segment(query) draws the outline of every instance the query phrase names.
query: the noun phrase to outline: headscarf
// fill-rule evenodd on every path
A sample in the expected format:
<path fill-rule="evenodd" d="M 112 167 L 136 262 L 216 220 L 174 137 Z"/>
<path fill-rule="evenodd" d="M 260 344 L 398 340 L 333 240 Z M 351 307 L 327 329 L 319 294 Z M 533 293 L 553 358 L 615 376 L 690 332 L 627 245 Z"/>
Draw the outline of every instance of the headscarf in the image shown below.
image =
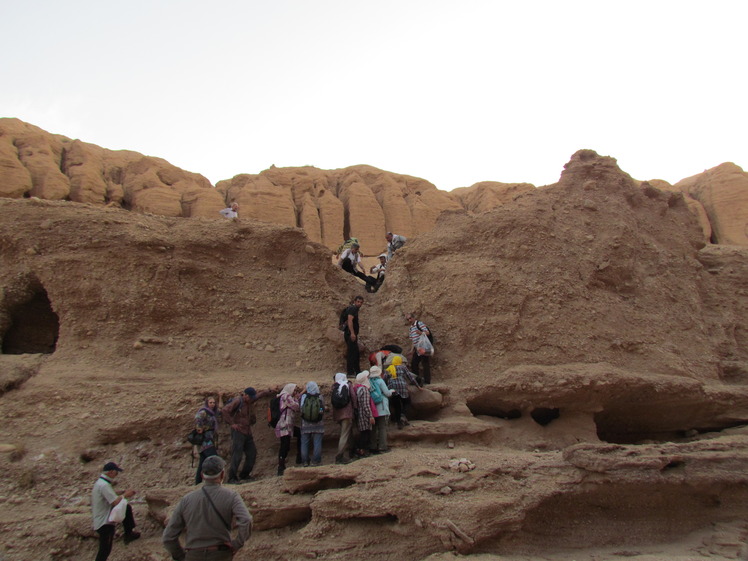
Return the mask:
<path fill-rule="evenodd" d="M 398 377 L 397 376 L 397 372 L 396 367 L 394 364 L 392 364 L 386 368 L 386 370 L 390 375 L 393 379 Z"/>
<path fill-rule="evenodd" d="M 317 383 L 313 381 L 311 381 L 306 384 L 306 393 L 309 395 L 319 395 L 319 388 Z"/>
<path fill-rule="evenodd" d="M 343 388 L 347 386 L 347 375 L 344 373 L 335 373 L 335 381 L 338 385 L 337 393 L 342 396 Z"/>
<path fill-rule="evenodd" d="M 284 386 L 279 395 L 286 394 L 291 397 L 296 388 L 296 384 L 292 383 L 289 383 Z"/>
<path fill-rule="evenodd" d="M 370 367 L 369 374 L 369 378 L 381 377 L 381 372 L 382 374 L 381 368 L 375 365 Z"/>
<path fill-rule="evenodd" d="M 361 372 L 356 376 L 356 383 L 360 385 L 362 385 L 367 388 L 370 388 L 369 373 L 369 372 L 365 370 Z"/>
<path fill-rule="evenodd" d="M 402 356 L 398 355 L 395 355 L 392 360 L 391 364 L 395 366 L 398 366 L 402 364 Z"/>

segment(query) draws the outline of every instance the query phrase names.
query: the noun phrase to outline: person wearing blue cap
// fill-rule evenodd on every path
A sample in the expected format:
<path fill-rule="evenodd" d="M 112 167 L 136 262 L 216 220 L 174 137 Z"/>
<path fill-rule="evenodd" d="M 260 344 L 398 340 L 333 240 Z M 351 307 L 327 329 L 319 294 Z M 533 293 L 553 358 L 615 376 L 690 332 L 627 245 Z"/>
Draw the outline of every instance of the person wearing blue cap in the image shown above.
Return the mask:
<path fill-rule="evenodd" d="M 115 531 L 115 522 L 110 521 L 110 514 L 113 508 L 119 504 L 123 499 L 128 499 L 135 495 L 135 490 L 128 489 L 119 494 L 114 491 L 113 484 L 116 477 L 123 469 L 113 462 L 109 462 L 104 465 L 103 470 L 93 487 L 91 500 L 93 519 L 93 528 L 99 535 L 99 547 L 95 561 L 106 561 L 112 549 Z M 128 544 L 140 537 L 140 533 L 133 530 L 135 523 L 131 507 L 128 503 L 123 523 L 124 531 L 124 543 Z"/>
<path fill-rule="evenodd" d="M 250 480 L 256 457 L 257 452 L 252 433 L 252 426 L 257 422 L 254 402 L 270 394 L 272 390 L 265 390 L 258 392 L 252 387 L 247 387 L 241 395 L 232 399 L 222 410 L 222 415 L 231 427 L 231 437 L 232 451 L 227 484 L 238 484 L 242 480 Z M 242 470 L 239 470 L 242 460 L 244 455 L 244 464 Z"/>

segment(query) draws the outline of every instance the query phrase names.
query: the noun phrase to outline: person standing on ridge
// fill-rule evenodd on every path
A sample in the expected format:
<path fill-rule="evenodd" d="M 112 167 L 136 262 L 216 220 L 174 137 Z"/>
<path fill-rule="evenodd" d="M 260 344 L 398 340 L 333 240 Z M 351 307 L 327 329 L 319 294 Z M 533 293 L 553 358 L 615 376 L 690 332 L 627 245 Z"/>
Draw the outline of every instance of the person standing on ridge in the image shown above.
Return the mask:
<path fill-rule="evenodd" d="M 417 346 L 420 337 L 423 333 L 428 337 L 430 334 L 428 327 L 422 322 L 416 319 L 415 313 L 410 313 L 406 315 L 406 321 L 410 324 L 409 331 L 409 337 L 413 345 L 413 349 L 410 363 L 413 371 L 416 376 L 420 376 L 420 366 L 423 365 L 423 379 L 425 384 L 431 384 L 430 360 L 430 356 L 426 354 L 419 354 Z"/>
<path fill-rule="evenodd" d="M 388 259 L 392 258 L 396 250 L 404 246 L 408 239 L 403 236 L 394 234 L 391 232 L 387 232 L 385 236 L 388 243 L 387 248 L 387 253 Z"/>
<path fill-rule="evenodd" d="M 219 214 L 226 218 L 233 219 L 239 218 L 238 217 L 239 206 L 237 202 L 232 202 L 230 206 L 219 211 Z"/>
<path fill-rule="evenodd" d="M 364 302 L 363 296 L 356 296 L 350 306 L 346 309 L 345 314 L 346 318 L 344 332 L 344 337 L 347 347 L 347 374 L 352 377 L 357 375 L 360 369 L 360 357 L 358 336 L 359 332 L 359 311 Z"/>
<path fill-rule="evenodd" d="M 233 398 L 222 410 L 222 415 L 231 427 L 231 439 L 232 447 L 231 462 L 228 480 L 228 484 L 238 484 L 242 480 L 249 480 L 256 460 L 257 450 L 253 438 L 251 426 L 256 423 L 256 414 L 254 404 L 257 400 L 270 394 L 270 389 L 257 393 L 253 387 L 247 387 L 240 396 Z M 243 469 L 239 471 L 243 455 L 245 459 Z"/>

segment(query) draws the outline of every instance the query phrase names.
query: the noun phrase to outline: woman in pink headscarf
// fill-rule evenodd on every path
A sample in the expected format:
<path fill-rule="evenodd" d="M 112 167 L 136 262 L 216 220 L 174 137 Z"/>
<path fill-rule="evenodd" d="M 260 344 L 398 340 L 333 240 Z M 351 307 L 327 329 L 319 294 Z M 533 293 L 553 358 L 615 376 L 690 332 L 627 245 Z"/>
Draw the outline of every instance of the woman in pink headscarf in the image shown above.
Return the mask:
<path fill-rule="evenodd" d="M 293 434 L 295 421 L 295 413 L 300 410 L 299 402 L 296 397 L 296 384 L 290 383 L 285 385 L 278 395 L 281 415 L 275 428 L 275 434 L 280 440 L 278 464 L 278 476 L 283 475 L 286 467 L 286 460 L 291 444 L 291 438 Z"/>

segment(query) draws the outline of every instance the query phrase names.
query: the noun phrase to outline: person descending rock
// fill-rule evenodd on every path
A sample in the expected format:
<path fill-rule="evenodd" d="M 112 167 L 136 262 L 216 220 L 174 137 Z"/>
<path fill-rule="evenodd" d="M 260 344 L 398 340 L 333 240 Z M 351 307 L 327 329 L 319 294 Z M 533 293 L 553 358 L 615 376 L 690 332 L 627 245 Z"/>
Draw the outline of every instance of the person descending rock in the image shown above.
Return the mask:
<path fill-rule="evenodd" d="M 198 411 L 195 416 L 195 430 L 202 435 L 202 444 L 193 446 L 193 457 L 199 457 L 198 465 L 195 476 L 195 485 L 202 482 L 201 472 L 203 463 L 205 459 L 211 456 L 217 455 L 218 419 L 219 410 L 217 404 L 217 399 L 213 396 L 208 396 Z"/>
<path fill-rule="evenodd" d="M 357 423 L 359 434 L 355 455 L 360 458 L 368 456 L 371 434 L 371 429 L 375 422 L 370 391 L 369 371 L 363 371 L 356 376 L 356 382 L 353 387 L 354 393 L 354 407 L 356 410 Z"/>
<path fill-rule="evenodd" d="M 370 444 L 370 451 L 375 454 L 388 452 L 387 428 L 390 414 L 389 399 L 393 393 L 387 386 L 381 376 L 382 371 L 380 367 L 376 366 L 372 366 L 369 371 L 370 391 L 373 401 L 376 407 L 375 418 L 375 424 L 372 430 Z"/>
<path fill-rule="evenodd" d="M 346 309 L 345 316 L 344 338 L 347 346 L 347 372 L 348 376 L 356 376 L 360 368 L 360 357 L 358 337 L 359 329 L 359 311 L 364 302 L 363 296 L 356 296 L 350 306 Z"/>
<path fill-rule="evenodd" d="M 379 264 L 375 265 L 370 268 L 370 274 L 373 275 L 376 280 L 376 282 L 371 291 L 376 292 L 380 288 L 383 283 L 385 279 L 386 274 L 387 258 L 388 260 L 387 254 L 383 253 L 379 255 Z"/>
<path fill-rule="evenodd" d="M 346 249 L 341 253 L 338 264 L 343 270 L 363 280 L 366 284 L 367 290 L 371 291 L 376 283 L 376 278 L 365 275 L 365 270 L 362 264 L 361 260 L 360 245 L 357 243 L 353 243 L 350 248 Z"/>
<path fill-rule="evenodd" d="M 404 236 L 398 235 L 393 234 L 392 232 L 388 232 L 385 236 L 388 243 L 387 247 L 387 251 L 388 259 L 392 258 L 396 250 L 404 246 L 407 240 Z"/>
<path fill-rule="evenodd" d="M 270 394 L 272 390 L 264 390 L 258 393 L 253 387 L 247 387 L 243 393 L 229 401 L 222 410 L 222 415 L 231 428 L 231 438 L 232 446 L 231 463 L 228 480 L 228 484 L 238 484 L 242 480 L 249 480 L 256 460 L 257 450 L 253 439 L 252 428 L 257 419 L 254 405 L 257 400 Z M 244 464 L 240 473 L 239 469 L 242 459 L 244 455 Z"/>
<path fill-rule="evenodd" d="M 340 425 L 340 433 L 337 452 L 335 460 L 337 464 L 346 464 L 350 461 L 344 457 L 346 451 L 351 452 L 351 441 L 352 425 L 354 414 L 352 399 L 352 387 L 345 373 L 336 373 L 334 377 L 335 382 L 332 388 L 331 397 L 331 402 L 333 409 L 333 420 Z"/>
<path fill-rule="evenodd" d="M 176 506 L 162 535 L 163 546 L 175 561 L 230 561 L 250 537 L 252 525 L 252 517 L 239 494 L 222 486 L 225 476 L 225 462 L 220 456 L 211 456 L 204 461 L 201 476 L 205 483 L 201 488 L 185 495 Z M 180 544 L 179 537 L 185 531 L 184 547 Z M 232 527 L 236 529 L 236 537 L 232 538 Z"/>
<path fill-rule="evenodd" d="M 410 364 L 416 376 L 420 376 L 420 366 L 423 365 L 423 379 L 426 384 L 431 384 L 430 356 L 426 354 L 420 354 L 418 347 L 418 342 L 421 335 L 424 334 L 428 337 L 430 334 L 428 327 L 422 322 L 416 319 L 415 313 L 406 314 L 406 322 L 410 324 L 409 331 L 409 337 L 413 345 L 413 347 Z"/>
<path fill-rule="evenodd" d="M 124 470 L 113 462 L 108 462 L 103 466 L 103 471 L 93 486 L 91 500 L 94 530 L 99 534 L 99 547 L 95 561 L 106 561 L 112 549 L 115 532 L 115 522 L 109 522 L 110 511 L 122 501 L 128 499 L 135 495 L 135 491 L 130 488 L 119 494 L 113 490 L 115 478 Z M 131 506 L 127 503 L 125 516 L 123 521 L 124 533 L 123 543 L 127 544 L 141 537 L 139 533 L 134 530 L 135 524 Z"/>
<path fill-rule="evenodd" d="M 226 218 L 233 219 L 238 218 L 239 205 L 237 202 L 233 202 L 230 206 L 219 211 L 222 216 Z"/>
<path fill-rule="evenodd" d="M 309 449 L 310 439 L 313 446 L 313 451 L 311 459 L 311 465 L 316 466 L 321 465 L 322 443 L 324 432 L 324 423 L 323 418 L 324 408 L 324 404 L 317 382 L 311 381 L 306 384 L 306 390 L 301 396 L 300 402 L 301 430 L 301 459 L 304 466 L 310 466 Z"/>
<path fill-rule="evenodd" d="M 421 389 L 416 377 L 404 364 L 401 355 L 395 355 L 391 365 L 385 369 L 384 380 L 393 393 L 390 399 L 392 418 L 397 424 L 400 429 L 409 424 L 404 414 L 410 403 L 410 393 L 408 387 L 409 383 Z"/>
<path fill-rule="evenodd" d="M 280 417 L 275 428 L 275 435 L 279 438 L 280 442 L 278 458 L 278 476 L 283 475 L 286 467 L 286 459 L 290 450 L 291 442 L 291 438 L 294 432 L 295 418 L 295 414 L 300 408 L 299 403 L 296 397 L 296 384 L 290 383 L 285 385 L 278 395 L 280 402 Z"/>

